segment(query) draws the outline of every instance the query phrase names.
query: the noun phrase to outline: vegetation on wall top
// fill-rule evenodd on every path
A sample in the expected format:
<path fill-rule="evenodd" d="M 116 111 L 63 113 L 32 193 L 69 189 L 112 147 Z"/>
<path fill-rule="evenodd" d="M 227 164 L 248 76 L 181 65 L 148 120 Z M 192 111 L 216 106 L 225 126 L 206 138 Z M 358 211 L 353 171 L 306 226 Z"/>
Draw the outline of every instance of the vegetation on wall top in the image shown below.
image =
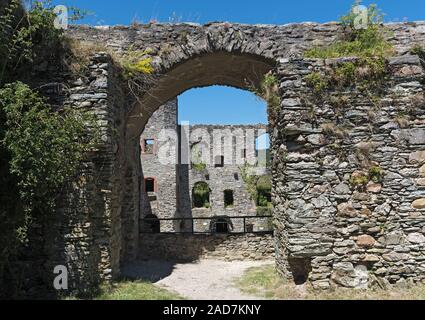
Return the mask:
<path fill-rule="evenodd" d="M 381 57 L 390 56 L 393 52 L 393 47 L 387 40 L 388 32 L 383 25 L 383 14 L 376 4 L 371 4 L 367 9 L 367 21 L 364 20 L 365 26 L 360 27 L 356 25 L 358 15 L 353 8 L 361 6 L 361 1 L 357 0 L 348 14 L 341 17 L 340 22 L 344 29 L 341 40 L 340 39 L 330 46 L 313 48 L 306 51 L 305 57 L 310 58 L 324 58 L 357 57 L 365 58 L 372 57 Z"/>
<path fill-rule="evenodd" d="M 322 92 L 330 87 L 334 88 L 352 86 L 358 86 L 367 90 L 378 90 L 385 79 L 387 72 L 387 64 L 386 59 L 394 53 L 393 47 L 387 39 L 389 33 L 383 24 L 383 15 L 376 5 L 372 4 L 367 9 L 365 25 L 361 27 L 357 26 L 356 23 L 358 16 L 354 9 L 361 5 L 361 1 L 357 0 L 348 14 L 343 16 L 340 21 L 344 29 L 342 36 L 334 43 L 329 46 L 323 47 L 315 47 L 306 51 L 304 56 L 307 58 L 316 58 L 323 59 L 349 57 L 354 57 L 356 58 L 333 66 L 325 75 L 315 72 L 305 77 L 306 82 L 318 93 Z"/>

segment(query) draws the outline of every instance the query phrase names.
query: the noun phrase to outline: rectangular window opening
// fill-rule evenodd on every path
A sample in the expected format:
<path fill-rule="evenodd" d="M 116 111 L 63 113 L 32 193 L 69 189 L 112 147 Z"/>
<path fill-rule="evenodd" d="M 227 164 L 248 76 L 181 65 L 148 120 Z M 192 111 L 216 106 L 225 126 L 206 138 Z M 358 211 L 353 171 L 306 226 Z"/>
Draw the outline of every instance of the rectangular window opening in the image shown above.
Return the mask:
<path fill-rule="evenodd" d="M 142 153 L 147 154 L 152 154 L 154 153 L 155 141 L 154 139 L 144 139 L 143 142 L 142 149 Z"/>
<path fill-rule="evenodd" d="M 146 178 L 145 181 L 145 192 L 148 193 L 154 193 L 156 190 L 155 185 L 155 179 L 153 178 Z"/>
<path fill-rule="evenodd" d="M 215 159 L 215 167 L 218 168 L 223 168 L 224 166 L 224 156 L 217 156 Z"/>
<path fill-rule="evenodd" d="M 235 206 L 234 205 L 234 194 L 233 190 L 225 190 L 224 193 L 224 204 L 226 208 Z"/>

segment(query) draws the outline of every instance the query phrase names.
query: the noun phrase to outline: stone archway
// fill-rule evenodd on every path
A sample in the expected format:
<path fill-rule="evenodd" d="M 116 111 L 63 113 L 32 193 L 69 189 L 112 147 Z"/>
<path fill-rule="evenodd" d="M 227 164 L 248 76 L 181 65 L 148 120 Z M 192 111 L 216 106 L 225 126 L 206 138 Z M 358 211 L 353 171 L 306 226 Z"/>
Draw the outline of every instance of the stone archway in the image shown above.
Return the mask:
<path fill-rule="evenodd" d="M 90 235 L 79 232 L 66 238 L 72 246 L 82 238 L 93 247 L 102 265 L 92 261 L 93 256 L 80 249 L 82 257 L 66 252 L 67 260 L 84 260 L 83 266 L 75 269 L 75 273 L 100 273 L 106 279 L 118 274 L 120 262 L 133 258 L 137 247 L 138 192 L 137 139 L 148 119 L 159 106 L 189 88 L 219 84 L 249 89 L 246 80 L 257 85 L 265 71 L 274 70 L 279 81 L 281 105 L 278 109 L 275 125 L 270 131 L 273 153 L 273 197 L 275 210 L 277 266 L 279 271 L 288 278 L 311 281 L 316 288 L 327 289 L 332 283 L 349 288 L 364 284 L 364 274 L 394 282 L 407 279 L 419 281 L 424 279 L 423 264 L 425 251 L 417 248 L 424 245 L 423 213 L 425 198 L 423 172 L 425 137 L 423 121 L 412 121 L 407 128 L 400 127 L 393 117 L 410 106 L 418 120 L 423 118 L 423 104 L 415 102 L 414 96 L 424 93 L 423 83 L 424 73 L 419 57 L 407 54 L 412 41 L 421 44 L 425 41 L 424 23 L 388 25 L 395 35 L 391 38 L 400 57 L 388 60 L 389 73 L 382 97 L 382 107 L 374 119 L 368 118 L 372 103 L 360 92 L 347 90 L 346 111 L 342 116 L 328 103 L 314 104 L 314 90 L 306 84 L 305 76 L 325 69 L 344 60 L 309 60 L 303 58 L 303 50 L 317 44 L 324 45 L 332 43 L 341 31 L 337 24 L 292 24 L 280 26 L 256 26 L 222 23 L 214 23 L 203 26 L 188 24 L 156 24 L 127 27 L 71 27 L 70 34 L 74 39 L 105 43 L 119 54 L 131 47 L 140 50 L 150 49 L 159 80 L 139 98 L 139 104 L 130 106 L 117 67 L 106 53 L 96 54 L 91 61 L 87 83 L 72 85 L 71 105 L 90 105 L 98 114 L 104 124 L 104 145 L 98 155 L 106 163 L 99 167 L 101 183 L 95 190 L 96 214 Z M 382 183 L 360 191 L 350 186 L 350 176 L 359 169 L 356 160 L 359 145 L 364 147 L 365 143 L 377 148 L 368 155 L 383 171 Z M 350 126 L 351 132 L 345 140 L 332 135 L 332 126 L 337 118 Z M 82 214 L 77 217 L 86 223 L 87 217 Z M 401 97 L 394 97 L 394 92 L 400 92 Z"/>
<path fill-rule="evenodd" d="M 232 51 L 226 51 L 210 48 L 209 52 L 186 57 L 184 60 L 178 59 L 173 65 L 168 61 L 162 65 L 156 65 L 155 81 L 150 86 L 145 93 L 138 97 L 126 117 L 125 138 L 127 152 L 126 156 L 127 166 L 126 172 L 133 177 L 141 176 L 139 154 L 133 151 L 138 149 L 139 138 L 147 122 L 154 112 L 185 91 L 194 88 L 216 85 L 225 85 L 251 91 L 259 86 L 264 77 L 268 72 L 277 70 L 278 62 L 265 56 L 254 54 L 242 53 L 238 50 Z M 131 221 L 124 234 L 133 234 L 138 232 L 133 227 L 137 221 L 139 214 L 136 205 L 139 201 L 139 195 L 130 190 L 137 190 L 138 179 L 134 178 L 126 187 L 128 191 L 127 196 L 131 204 L 123 208 L 122 215 L 126 220 Z M 134 243 L 129 247 L 133 248 L 133 252 L 126 252 L 125 259 L 134 259 L 138 246 L 136 236 L 129 240 Z M 169 53 L 169 56 L 178 56 L 177 54 Z M 123 244 L 129 241 L 124 239 Z"/>
<path fill-rule="evenodd" d="M 127 129 L 127 137 L 130 139 L 137 138 L 141 133 L 145 125 L 150 117 L 158 108 L 187 90 L 194 88 L 215 85 L 224 85 L 247 90 L 251 90 L 259 85 L 266 73 L 277 68 L 277 62 L 276 60 L 252 54 L 243 54 L 238 51 L 233 52 L 221 51 L 217 51 L 193 56 L 182 62 L 178 62 L 162 73 L 149 90 L 141 97 L 128 116 Z"/>

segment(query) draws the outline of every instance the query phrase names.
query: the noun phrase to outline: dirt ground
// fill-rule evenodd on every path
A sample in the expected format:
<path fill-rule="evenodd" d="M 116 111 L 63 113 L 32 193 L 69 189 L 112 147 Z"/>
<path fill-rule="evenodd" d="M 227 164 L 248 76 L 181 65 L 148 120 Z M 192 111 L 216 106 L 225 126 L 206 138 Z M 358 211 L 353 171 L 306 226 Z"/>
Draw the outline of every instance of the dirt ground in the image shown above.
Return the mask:
<path fill-rule="evenodd" d="M 248 295 L 243 293 L 235 286 L 234 281 L 242 276 L 249 269 L 253 267 L 259 267 L 273 264 L 273 261 L 243 261 L 229 262 L 213 260 L 202 260 L 202 261 L 191 263 L 177 263 L 161 261 L 140 261 L 132 265 L 123 268 L 123 274 L 127 277 L 133 279 L 142 279 L 152 281 L 156 285 L 169 290 L 175 292 L 188 299 L 195 300 L 248 300 L 259 299 L 259 297 Z"/>

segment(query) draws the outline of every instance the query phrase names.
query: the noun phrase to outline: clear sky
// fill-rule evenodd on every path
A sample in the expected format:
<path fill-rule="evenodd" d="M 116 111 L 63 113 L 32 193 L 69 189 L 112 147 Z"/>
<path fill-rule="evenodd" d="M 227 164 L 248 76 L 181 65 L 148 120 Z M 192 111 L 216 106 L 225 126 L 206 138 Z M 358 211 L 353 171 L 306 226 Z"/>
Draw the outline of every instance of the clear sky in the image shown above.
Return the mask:
<path fill-rule="evenodd" d="M 94 13 L 84 21 L 91 24 L 122 24 L 126 25 L 135 20 L 142 22 L 148 22 L 153 19 L 162 22 L 177 21 L 205 23 L 211 21 L 225 21 L 245 23 L 276 24 L 310 21 L 323 22 L 337 20 L 339 16 L 348 11 L 355 0 L 228 0 L 54 0 L 53 3 L 74 6 L 91 11 Z M 425 20 L 425 0 L 377 0 L 373 1 L 367 0 L 363 4 L 376 3 L 387 14 L 386 21 L 401 21 L 406 19 L 411 20 Z"/>
<path fill-rule="evenodd" d="M 213 21 L 224 21 L 255 24 L 281 24 L 310 21 L 321 22 L 334 21 L 349 10 L 354 0 L 204 0 L 53 0 L 53 4 L 62 4 L 88 10 L 92 13 L 81 22 L 93 25 L 111 25 L 120 24 L 127 25 L 134 21 L 144 23 L 154 20 L 160 22 L 194 22 L 202 24 Z M 266 105 L 252 94 L 240 90 L 222 87 L 210 87 L 208 88 L 190 90 L 180 96 L 180 120 L 186 120 L 192 123 L 219 124 L 227 124 L 266 123 Z M 425 0 L 367 0 L 363 4 L 377 3 L 386 15 L 386 22 L 412 21 L 425 20 Z"/>

